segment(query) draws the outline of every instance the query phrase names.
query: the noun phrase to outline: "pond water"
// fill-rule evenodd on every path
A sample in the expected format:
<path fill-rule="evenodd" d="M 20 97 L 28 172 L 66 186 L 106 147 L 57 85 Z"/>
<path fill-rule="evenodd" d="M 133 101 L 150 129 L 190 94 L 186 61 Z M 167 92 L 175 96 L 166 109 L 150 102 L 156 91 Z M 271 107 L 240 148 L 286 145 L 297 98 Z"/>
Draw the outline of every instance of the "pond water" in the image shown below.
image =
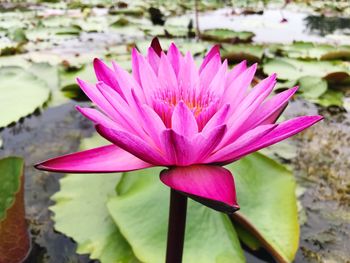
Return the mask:
<path fill-rule="evenodd" d="M 350 114 L 338 108 L 323 109 L 299 98 L 290 104 L 286 116 L 290 117 L 299 115 L 320 113 L 325 115 L 325 121 L 290 140 L 297 148 L 297 157 L 287 162 L 293 169 L 298 181 L 300 198 L 303 209 L 301 213 L 304 222 L 301 228 L 301 245 L 295 262 L 349 262 L 350 254 L 350 207 Z M 32 165 L 38 161 L 77 150 L 81 139 L 90 136 L 93 132 L 92 124 L 75 111 L 74 106 L 79 102 L 70 102 L 61 106 L 50 108 L 32 115 L 16 125 L 4 129 L 0 134 L 3 141 L 0 156 L 13 155 L 23 156 L 26 161 L 26 212 L 33 240 L 32 252 L 26 262 L 91 262 L 87 256 L 80 256 L 75 253 L 75 245 L 73 241 L 54 231 L 48 206 L 52 204 L 49 197 L 59 189 L 58 179 L 62 175 L 54 174 L 48 176 L 43 172 L 36 171 Z M 295 11 L 266 10 L 262 15 L 230 15 L 232 9 L 222 9 L 200 15 L 200 29 L 216 28 L 220 27 L 251 31 L 255 33 L 254 41 L 286 43 L 297 40 L 345 44 L 350 44 L 348 33 L 350 29 L 349 19 L 343 18 L 335 19 L 331 26 L 326 18 Z M 61 54 L 67 52 L 90 53 L 109 45 L 116 45 L 130 38 L 110 33 L 84 33 L 77 39 L 71 39 L 46 50 L 50 53 Z M 248 253 L 248 262 L 274 262 L 262 252 L 259 259 Z M 288 23 L 280 23 L 282 12 Z M 101 9 L 99 15 L 105 12 Z M 141 36 L 132 36 L 137 39 Z M 325 29 L 325 24 L 330 26 Z"/>

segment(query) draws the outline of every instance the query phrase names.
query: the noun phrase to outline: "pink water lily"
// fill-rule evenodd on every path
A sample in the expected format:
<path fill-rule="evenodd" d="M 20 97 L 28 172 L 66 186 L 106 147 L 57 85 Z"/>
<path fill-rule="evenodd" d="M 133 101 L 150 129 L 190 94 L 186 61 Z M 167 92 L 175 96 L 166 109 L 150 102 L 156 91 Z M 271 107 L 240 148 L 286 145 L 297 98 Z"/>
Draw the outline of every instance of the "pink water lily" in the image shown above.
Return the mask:
<path fill-rule="evenodd" d="M 276 74 L 267 77 L 252 88 L 250 86 L 256 71 L 257 64 L 247 67 L 246 62 L 242 62 L 230 70 L 226 60 L 221 62 L 218 46 L 214 46 L 208 53 L 198 69 L 191 54 L 182 55 L 173 43 L 165 53 L 161 48 L 155 39 L 146 56 L 142 56 L 135 48 L 132 52 L 132 75 L 113 62 L 113 68 L 109 68 L 99 59 L 94 59 L 94 67 L 98 83 L 90 84 L 78 79 L 78 83 L 87 96 L 94 102 L 98 109 L 76 107 L 80 112 L 95 123 L 97 132 L 109 141 L 110 145 L 66 155 L 48 160 L 35 166 L 39 169 L 58 172 L 77 173 L 98 173 L 131 171 L 156 166 L 167 167 L 160 174 L 161 181 L 168 186 L 214 209 L 226 212 L 234 212 L 238 207 L 233 176 L 224 166 L 241 158 L 246 155 L 290 137 L 321 120 L 323 116 L 302 116 L 277 124 L 276 121 L 297 89 L 296 87 L 269 97 L 276 83 Z"/>

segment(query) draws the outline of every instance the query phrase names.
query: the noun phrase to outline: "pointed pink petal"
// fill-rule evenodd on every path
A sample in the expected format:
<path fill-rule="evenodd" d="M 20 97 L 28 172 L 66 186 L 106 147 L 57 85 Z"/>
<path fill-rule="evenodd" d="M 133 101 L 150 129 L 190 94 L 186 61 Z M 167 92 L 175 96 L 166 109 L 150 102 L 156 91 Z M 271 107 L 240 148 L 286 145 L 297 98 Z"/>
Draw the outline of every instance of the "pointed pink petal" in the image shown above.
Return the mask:
<path fill-rule="evenodd" d="M 225 90 L 226 81 L 227 69 L 228 68 L 227 64 L 227 60 L 225 60 L 217 72 L 215 76 L 211 82 L 209 86 L 209 90 L 215 94 L 216 94 L 221 97 L 223 94 Z"/>
<path fill-rule="evenodd" d="M 183 61 L 180 65 L 179 74 L 178 73 L 179 92 L 190 93 L 191 91 L 195 91 L 199 86 L 200 83 L 198 70 L 191 54 L 188 52 L 185 57 Z"/>
<path fill-rule="evenodd" d="M 135 156 L 146 162 L 156 165 L 166 165 L 167 163 L 163 157 L 161 152 L 150 145 L 140 138 L 130 133 L 118 130 L 109 129 L 101 125 L 96 125 L 96 129 L 99 134 L 111 142 L 116 145 Z"/>
<path fill-rule="evenodd" d="M 114 145 L 108 145 L 84 151 L 73 153 L 55 158 L 47 160 L 34 166 L 37 168 L 41 170 L 56 172 L 73 173 L 99 173 L 120 172 L 137 170 L 154 166 L 141 160 L 129 153 Z"/>
<path fill-rule="evenodd" d="M 223 96 L 223 103 L 230 103 L 233 109 L 237 107 L 240 102 L 242 101 L 245 96 L 247 92 L 247 90 L 251 83 L 255 74 L 257 68 L 257 63 L 247 69 L 236 78 L 234 80 L 226 90 Z"/>
<path fill-rule="evenodd" d="M 138 58 L 139 54 L 136 48 L 133 48 L 132 51 L 132 56 L 131 54 L 132 62 L 132 74 L 134 79 L 140 84 L 141 84 L 140 77 L 139 63 Z"/>
<path fill-rule="evenodd" d="M 193 147 L 192 148 L 192 152 L 193 150 L 195 156 L 196 156 L 195 162 L 198 163 L 202 163 L 214 150 L 218 145 L 222 139 L 226 131 L 226 125 L 219 125 L 221 126 L 217 126 L 209 131 L 198 133 L 194 138 L 192 142 Z"/>
<path fill-rule="evenodd" d="M 220 166 L 206 165 L 191 165 L 193 166 L 171 168 L 167 170 L 162 170 L 160 177 L 161 181 L 168 186 L 182 193 L 199 202 L 216 210 L 228 213 L 232 213 L 239 209 L 236 198 L 236 193 L 234 181 L 232 174 L 226 169 Z"/>
<path fill-rule="evenodd" d="M 245 60 L 233 67 L 233 68 L 227 75 L 226 90 L 236 78 L 247 69 L 247 64 Z"/>
<path fill-rule="evenodd" d="M 221 59 L 219 54 L 214 55 L 211 59 L 201 71 L 200 74 L 199 79 L 200 77 L 201 90 L 202 88 L 201 92 L 204 93 L 208 91 L 210 83 L 212 82 L 214 78 L 221 66 Z"/>
<path fill-rule="evenodd" d="M 230 109 L 230 105 L 228 104 L 226 104 L 222 106 L 213 116 L 206 124 L 203 129 L 202 132 L 205 133 L 209 131 L 215 127 L 223 124 L 226 122 L 227 115 Z"/>
<path fill-rule="evenodd" d="M 177 90 L 178 86 L 177 79 L 176 75 L 172 66 L 166 55 L 162 52 L 159 65 L 158 75 L 159 81 L 160 82 L 163 89 L 170 90 Z"/>
<path fill-rule="evenodd" d="M 84 116 L 92 121 L 96 124 L 100 124 L 106 127 L 123 130 L 122 126 L 117 123 L 113 121 L 103 114 L 97 110 L 92 108 L 83 108 L 79 106 L 76 106 L 76 109 Z"/>
<path fill-rule="evenodd" d="M 96 86 L 94 85 L 89 84 L 77 78 L 77 82 L 80 87 L 90 100 L 97 105 L 99 109 L 100 109 L 112 119 L 116 121 L 119 117 L 112 106 L 100 92 Z"/>
<path fill-rule="evenodd" d="M 231 115 L 228 121 L 228 131 L 225 138 L 222 142 L 221 147 L 225 143 L 229 144 L 235 140 L 248 130 L 246 122 L 254 113 L 260 106 L 266 98 L 271 92 L 276 82 L 276 77 L 277 76 L 273 75 L 261 81 L 258 85 L 256 85 L 253 89 L 243 100 L 239 105 L 237 110 Z"/>
<path fill-rule="evenodd" d="M 138 61 L 140 69 L 141 69 L 139 73 L 140 75 L 141 86 L 144 92 L 147 103 L 147 104 L 151 105 L 152 103 L 152 94 L 153 96 L 155 90 L 160 90 L 160 84 L 156 75 L 154 71 L 144 57 L 140 55 L 138 55 Z"/>
<path fill-rule="evenodd" d="M 246 125 L 249 127 L 254 127 L 261 124 L 266 124 L 275 122 L 278 117 L 279 117 L 281 113 L 285 108 L 290 98 L 294 95 L 298 88 L 299 87 L 294 87 L 294 88 L 287 90 L 276 95 L 262 104 L 256 112 L 251 117 L 247 122 Z"/>
<path fill-rule="evenodd" d="M 159 69 L 160 55 L 159 55 L 155 52 L 153 48 L 149 47 L 147 53 L 147 60 L 150 65 L 154 71 L 155 74 L 157 74 Z"/>
<path fill-rule="evenodd" d="M 172 118 L 172 129 L 177 133 L 186 137 L 192 138 L 191 137 L 198 132 L 198 128 L 196 120 L 193 114 L 187 106 L 183 101 L 180 101 L 176 106 L 173 113 Z"/>
<path fill-rule="evenodd" d="M 103 81 L 106 84 L 111 87 L 115 90 L 122 96 L 123 96 L 123 94 L 120 88 L 117 80 L 115 74 L 116 73 L 107 66 L 100 60 L 96 58 L 95 58 L 93 62 L 95 72 L 96 76 L 99 81 Z"/>
<path fill-rule="evenodd" d="M 232 159 L 236 156 L 238 156 L 253 144 L 261 139 L 274 129 L 278 125 L 269 124 L 271 125 L 263 125 L 249 131 L 244 134 L 232 143 L 224 147 L 216 152 L 205 161 L 205 163 L 221 163 L 222 160 Z"/>
<path fill-rule="evenodd" d="M 161 46 L 158 38 L 156 37 L 152 39 L 151 44 L 151 48 L 155 51 L 158 56 L 160 56 L 162 51 L 162 47 Z"/>
<path fill-rule="evenodd" d="M 189 140 L 185 137 L 176 133 L 176 132 L 171 129 L 167 129 L 162 132 L 163 148 L 170 165 L 183 166 L 188 165 L 192 163 L 195 157 L 193 154 L 193 147 Z"/>
<path fill-rule="evenodd" d="M 139 125 L 135 125 L 135 120 L 137 120 L 138 116 L 137 112 L 135 112 L 133 108 L 129 107 L 129 106 L 118 93 L 103 83 L 98 83 L 97 86 L 100 91 L 102 94 L 106 99 L 113 107 L 118 114 L 119 115 L 118 122 L 119 123 L 127 130 L 140 136 L 144 136 L 145 134 L 141 126 Z"/>
<path fill-rule="evenodd" d="M 225 158 L 225 160 L 221 160 L 220 163 L 226 164 L 234 161 L 248 154 L 269 146 L 292 136 L 298 133 L 311 126 L 319 121 L 323 119 L 323 116 L 301 116 L 281 123 L 277 125 L 277 127 L 257 141 L 248 146 L 238 155 L 232 158 Z"/>
<path fill-rule="evenodd" d="M 218 45 L 214 45 L 209 51 L 206 55 L 200 67 L 199 72 L 201 73 L 202 71 L 206 66 L 212 59 L 212 58 L 217 56 L 220 57 L 220 46 Z"/>
<path fill-rule="evenodd" d="M 167 54 L 167 56 L 169 60 L 172 65 L 173 68 L 176 75 L 178 75 L 180 66 L 180 62 L 182 58 L 182 56 L 180 52 L 174 43 L 172 43 L 169 48 Z"/>
<path fill-rule="evenodd" d="M 129 104 L 130 106 L 133 103 L 129 103 L 133 101 L 131 93 L 131 90 L 134 90 L 140 100 L 143 102 L 145 101 L 145 97 L 142 89 L 138 82 L 135 79 L 130 73 L 119 66 L 119 65 L 112 61 L 112 63 L 119 85 L 122 90 L 122 91 L 125 96 L 125 98 Z"/>

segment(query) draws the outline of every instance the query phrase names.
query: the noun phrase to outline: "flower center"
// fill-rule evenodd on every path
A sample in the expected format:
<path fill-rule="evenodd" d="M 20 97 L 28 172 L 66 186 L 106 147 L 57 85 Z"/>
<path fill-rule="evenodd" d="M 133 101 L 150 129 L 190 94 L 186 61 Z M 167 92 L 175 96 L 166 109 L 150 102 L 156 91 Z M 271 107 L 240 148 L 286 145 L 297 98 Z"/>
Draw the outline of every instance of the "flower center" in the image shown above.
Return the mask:
<path fill-rule="evenodd" d="M 208 92 L 202 94 L 198 94 L 193 90 L 188 91 L 168 90 L 159 90 L 154 93 L 153 103 L 153 107 L 168 128 L 171 128 L 171 117 L 174 109 L 179 102 L 183 101 L 192 112 L 196 119 L 200 130 L 203 128 L 206 123 L 215 112 L 215 109 L 217 109 L 218 102 L 218 98 L 212 94 Z"/>

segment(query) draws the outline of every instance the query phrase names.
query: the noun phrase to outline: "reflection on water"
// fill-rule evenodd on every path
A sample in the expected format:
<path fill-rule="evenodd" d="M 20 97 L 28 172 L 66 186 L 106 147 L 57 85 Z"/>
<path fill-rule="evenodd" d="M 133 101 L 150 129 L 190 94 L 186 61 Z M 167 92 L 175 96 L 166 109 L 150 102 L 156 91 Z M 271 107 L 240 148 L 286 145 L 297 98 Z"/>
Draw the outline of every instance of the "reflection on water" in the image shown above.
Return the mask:
<path fill-rule="evenodd" d="M 350 44 L 350 36 L 344 36 L 350 29 L 350 19 L 338 17 L 326 17 L 311 15 L 307 13 L 290 10 L 269 9 L 264 10 L 263 14 L 235 15 L 232 14 L 232 8 L 225 8 L 211 12 L 200 14 L 199 23 L 201 30 L 216 28 L 227 28 L 239 31 L 252 31 L 255 35 L 254 42 L 267 43 L 290 43 L 294 41 L 305 41 L 323 43 Z M 280 23 L 283 17 L 287 19 L 287 23 Z"/>
<path fill-rule="evenodd" d="M 304 19 L 308 32 L 313 33 L 320 34 L 318 35 L 324 36 L 328 34 L 331 34 L 337 31 L 343 31 L 344 34 L 346 34 L 350 35 L 350 18 L 336 17 L 331 17 L 319 16 L 311 15 L 309 16 L 308 16 Z"/>

